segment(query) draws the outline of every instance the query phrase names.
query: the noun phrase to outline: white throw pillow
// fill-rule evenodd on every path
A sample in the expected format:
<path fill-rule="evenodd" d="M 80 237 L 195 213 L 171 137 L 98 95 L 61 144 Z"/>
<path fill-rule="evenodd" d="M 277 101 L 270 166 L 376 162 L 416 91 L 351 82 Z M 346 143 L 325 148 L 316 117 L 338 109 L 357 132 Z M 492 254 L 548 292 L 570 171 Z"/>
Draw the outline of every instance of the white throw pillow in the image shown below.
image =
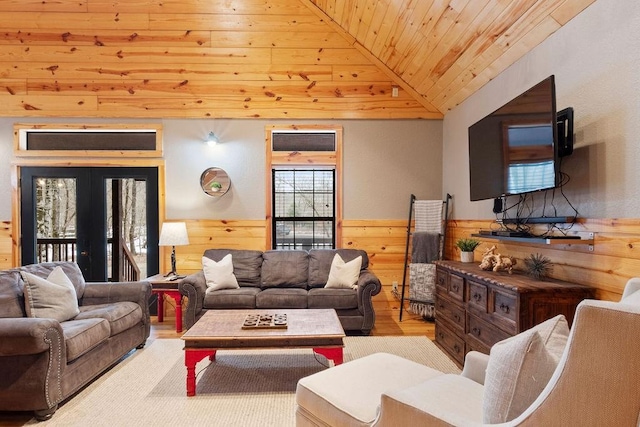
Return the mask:
<path fill-rule="evenodd" d="M 569 328 L 566 319 L 563 315 L 558 315 L 520 334 L 497 343 L 492 347 L 486 373 L 483 406 L 483 422 L 488 423 L 497 423 L 509 421 L 515 418 L 527 409 L 544 389 L 556 368 L 566 346 L 569 334 Z"/>
<path fill-rule="evenodd" d="M 357 289 L 357 285 L 362 263 L 362 256 L 359 256 L 350 261 L 345 263 L 343 259 L 336 253 L 332 261 L 327 282 L 325 286 L 327 288 L 344 288 Z"/>
<path fill-rule="evenodd" d="M 207 257 L 202 257 L 203 269 L 207 287 L 207 292 L 224 289 L 235 289 L 240 287 L 233 272 L 232 254 L 228 254 L 218 262 L 215 261 Z"/>
<path fill-rule="evenodd" d="M 506 422 L 514 419 L 527 409 L 539 395 L 547 384 L 557 365 L 557 361 L 547 350 L 539 333 L 530 329 L 504 342 L 496 343 L 491 349 L 485 377 L 483 403 L 483 422 L 490 424 Z"/>
<path fill-rule="evenodd" d="M 79 314 L 79 310 L 77 296 L 75 288 L 60 266 L 54 268 L 46 279 L 42 278 L 30 273 L 24 271 L 20 272 L 24 282 L 25 310 L 28 317 L 39 318 L 52 318 L 60 322 L 68 320 L 73 318 Z"/>

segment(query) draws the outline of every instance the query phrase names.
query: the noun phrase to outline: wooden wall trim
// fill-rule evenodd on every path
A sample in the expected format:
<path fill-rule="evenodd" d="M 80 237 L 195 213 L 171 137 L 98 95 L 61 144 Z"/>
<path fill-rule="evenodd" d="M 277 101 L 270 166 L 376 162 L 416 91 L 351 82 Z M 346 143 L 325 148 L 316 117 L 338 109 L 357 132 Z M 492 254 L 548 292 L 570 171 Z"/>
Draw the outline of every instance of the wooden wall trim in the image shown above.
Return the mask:
<path fill-rule="evenodd" d="M 619 300 L 627 280 L 640 274 L 640 219 L 581 219 L 574 227 L 574 232 L 594 232 L 594 243 L 592 252 L 584 245 L 528 245 L 481 239 L 482 245 L 475 251 L 476 263 L 480 261 L 483 250 L 495 244 L 501 254 L 516 256 L 518 261 L 517 270 L 522 268 L 524 258 L 533 253 L 539 253 L 550 258 L 553 264 L 552 278 L 594 286 L 598 299 Z M 394 280 L 402 284 L 406 238 L 406 220 L 343 220 L 342 247 L 363 249 L 368 253 L 371 267 L 388 290 Z M 186 220 L 191 245 L 176 247 L 178 270 L 185 273 L 192 273 L 201 270 L 201 257 L 205 250 L 211 248 L 225 248 L 265 250 L 267 226 L 265 220 Z M 450 220 L 447 232 L 446 259 L 459 259 L 459 254 L 454 247 L 455 240 L 491 226 L 491 220 Z M 11 222 L 2 222 L 0 229 L 0 269 L 13 267 L 11 260 Z M 161 257 L 161 269 L 166 272 L 170 265 L 169 254 L 167 250 Z"/>

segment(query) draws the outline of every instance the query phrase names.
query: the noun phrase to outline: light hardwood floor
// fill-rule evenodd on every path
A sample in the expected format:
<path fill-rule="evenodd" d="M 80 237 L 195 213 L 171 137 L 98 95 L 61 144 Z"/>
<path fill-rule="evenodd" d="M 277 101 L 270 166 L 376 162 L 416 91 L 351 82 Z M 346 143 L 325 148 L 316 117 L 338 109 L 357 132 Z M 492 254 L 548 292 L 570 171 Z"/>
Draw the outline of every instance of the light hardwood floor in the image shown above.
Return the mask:
<path fill-rule="evenodd" d="M 376 336 L 403 335 L 424 335 L 433 340 L 435 324 L 431 321 L 427 321 L 407 311 L 403 311 L 403 321 L 399 322 L 399 315 L 400 303 L 391 293 L 390 287 L 385 286 L 380 294 L 374 297 L 374 303 L 376 315 L 376 323 L 371 335 Z M 148 340 L 178 338 L 183 334 L 175 332 L 175 318 L 171 317 L 173 304 L 172 299 L 166 299 L 165 304 L 168 308 L 164 322 L 159 323 L 156 316 L 152 316 L 151 334 Z M 0 412 L 0 427 L 15 426 L 22 426 L 31 419 L 31 413 L 18 413 Z"/>

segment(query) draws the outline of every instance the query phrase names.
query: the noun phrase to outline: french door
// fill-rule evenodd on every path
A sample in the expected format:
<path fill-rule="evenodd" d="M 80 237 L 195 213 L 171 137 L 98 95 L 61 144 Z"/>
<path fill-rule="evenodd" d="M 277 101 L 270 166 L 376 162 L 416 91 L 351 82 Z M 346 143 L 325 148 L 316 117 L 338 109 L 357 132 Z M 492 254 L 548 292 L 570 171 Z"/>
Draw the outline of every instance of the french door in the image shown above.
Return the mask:
<path fill-rule="evenodd" d="M 135 280 L 157 273 L 159 268 L 158 243 L 158 172 L 156 167 L 22 167 L 20 171 L 21 185 L 20 217 L 21 221 L 21 259 L 22 265 L 40 262 L 62 260 L 78 262 L 86 281 Z"/>

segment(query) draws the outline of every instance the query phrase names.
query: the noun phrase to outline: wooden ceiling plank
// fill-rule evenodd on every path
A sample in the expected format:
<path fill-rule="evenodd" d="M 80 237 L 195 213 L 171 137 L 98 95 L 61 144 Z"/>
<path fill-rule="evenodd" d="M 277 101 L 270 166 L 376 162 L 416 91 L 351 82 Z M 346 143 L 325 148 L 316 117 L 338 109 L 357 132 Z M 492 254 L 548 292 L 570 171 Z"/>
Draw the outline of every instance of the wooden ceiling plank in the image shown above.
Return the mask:
<path fill-rule="evenodd" d="M 596 0 L 566 0 L 555 10 L 551 13 L 551 17 L 557 21 L 560 25 L 564 25 L 594 2 Z"/>
<path fill-rule="evenodd" d="M 257 14 L 265 15 L 273 14 L 296 15 L 306 12 L 306 7 L 299 2 L 287 0 L 174 0 L 137 0 L 148 4 L 148 13 L 175 14 L 232 14 L 237 15 L 250 14 L 248 15 Z M 103 8 L 109 8 L 112 3 L 118 3 L 111 0 L 90 0 L 90 8 L 94 8 L 94 3 L 101 3 Z M 125 4 L 133 0 L 120 0 L 120 4 Z"/>
<path fill-rule="evenodd" d="M 117 46 L 113 47 L 107 46 L 32 46 L 27 48 L 18 46 L 4 46 L 0 51 L 0 61 L 7 62 L 47 62 L 51 64 L 68 63 L 95 64 L 146 64 L 151 62 L 159 64 L 232 64 L 267 64 L 271 62 L 272 48 L 252 48 L 248 49 L 236 48 L 198 48 L 170 47 L 132 46 L 124 48 Z M 325 53 L 325 57 L 330 54 Z"/>
<path fill-rule="evenodd" d="M 490 1 L 489 5 L 477 16 L 478 25 L 474 26 L 475 30 L 472 34 L 471 43 L 465 47 L 461 53 L 448 69 L 439 75 L 435 83 L 427 90 L 426 94 L 427 98 L 435 97 L 455 79 L 479 55 L 486 49 L 486 46 L 493 43 L 493 37 L 494 32 L 491 29 L 498 18 L 512 2 L 509 0 Z"/>
<path fill-rule="evenodd" d="M 372 64 L 370 65 L 333 65 L 332 68 L 334 81 L 355 81 L 378 82 L 390 81 L 389 77 L 376 66 Z"/>
<path fill-rule="evenodd" d="M 379 30 L 378 30 L 386 15 L 387 10 L 390 4 L 390 0 L 382 0 L 376 2 L 373 14 L 370 25 L 370 28 L 367 33 L 366 36 L 361 43 L 364 47 L 370 51 L 372 50 L 372 47 L 378 35 Z"/>
<path fill-rule="evenodd" d="M 459 18 L 461 10 L 457 10 L 448 5 L 434 24 L 431 31 L 425 37 L 417 52 L 411 56 L 406 69 L 402 75 L 403 79 L 410 85 L 416 80 L 416 75 L 422 76 L 421 70 L 423 66 L 422 64 L 425 58 L 429 58 L 433 55 L 433 51 L 447 32 L 455 23 Z"/>
<path fill-rule="evenodd" d="M 0 2 L 0 12 L 87 12 L 88 9 L 87 0 L 58 0 L 54 2 L 39 0 L 4 0 Z"/>
<path fill-rule="evenodd" d="M 413 17 L 420 13 L 420 9 L 416 14 L 416 8 L 426 8 L 428 11 L 429 2 L 424 0 L 408 0 L 404 5 L 402 10 L 397 19 L 393 30 L 389 35 L 385 43 L 385 47 L 378 57 L 389 66 L 392 70 L 402 57 L 403 46 L 409 43 L 410 40 L 405 41 L 403 37 L 410 39 L 409 31 L 415 31 L 415 27 L 422 19 L 426 13 L 425 11 L 419 20 Z"/>
<path fill-rule="evenodd" d="M 300 48 L 304 47 L 317 49 L 319 45 L 323 48 L 352 48 L 351 44 L 347 41 L 339 34 L 327 28 L 327 32 L 309 32 L 297 31 L 293 38 L 290 32 L 279 32 L 271 31 L 267 32 L 219 31 L 210 31 L 211 46 L 228 48 L 235 47 L 243 48 L 274 47 Z"/>
<path fill-rule="evenodd" d="M 388 40 L 395 26 L 399 16 L 405 5 L 408 0 L 391 0 L 390 4 L 386 11 L 385 16 L 379 27 L 378 33 L 370 49 L 371 53 L 378 58 L 384 50 Z"/>
<path fill-rule="evenodd" d="M 473 1 L 468 6 L 456 20 L 455 24 L 451 27 L 432 51 L 428 60 L 424 62 L 420 71 L 421 76 L 416 76 L 408 82 L 422 94 L 428 94 L 430 89 L 437 85 L 442 75 L 451 69 L 456 70 L 455 64 L 484 31 L 493 19 L 489 12 L 492 10 L 491 3 L 487 2 Z"/>
<path fill-rule="evenodd" d="M 363 12 L 360 24 L 357 31 L 354 36 L 362 45 L 368 36 L 369 32 L 373 31 L 372 23 L 374 18 L 375 11 L 378 4 L 384 2 L 379 2 L 375 0 L 368 0 L 363 8 Z"/>
<path fill-rule="evenodd" d="M 80 63 L 58 63 L 53 65 L 49 62 L 0 62 L 0 74 L 3 78 L 14 79 L 24 78 L 31 79 L 75 79 L 81 81 L 118 79 L 122 81 L 141 79 L 162 79 L 169 80 L 178 78 L 186 80 L 211 81 L 223 81 L 234 84 L 243 81 L 281 81 L 300 80 L 308 83 L 316 81 L 332 81 L 334 74 L 334 65 L 324 65 L 304 64 L 296 66 L 284 65 L 244 64 L 240 67 L 236 64 L 166 64 L 156 63 L 134 64 L 124 64 L 120 63 L 95 65 Z M 368 66 L 353 66 L 360 70 Z M 375 76 L 371 71 L 366 75 Z M 368 81 L 376 81 L 372 77 Z"/>
<path fill-rule="evenodd" d="M 433 0 L 422 0 L 415 2 L 413 11 L 409 18 L 403 27 L 401 32 L 397 39 L 394 56 L 393 54 L 387 62 L 390 68 L 394 69 L 396 72 L 398 65 L 401 61 L 406 61 L 407 57 L 411 54 L 411 47 L 414 43 L 419 44 L 419 42 L 414 42 L 414 36 L 419 33 L 417 29 L 424 21 L 427 14 L 433 4 Z"/>
<path fill-rule="evenodd" d="M 498 74 L 503 71 L 528 52 L 547 38 L 560 27 L 556 20 L 547 15 L 539 24 L 513 44 L 510 44 L 508 49 L 500 55 L 498 55 L 498 58 L 476 75 L 469 79 L 468 83 L 462 86 L 462 89 L 446 98 L 438 98 L 439 108 L 446 111 L 451 109 L 457 105 L 492 79 Z"/>
<path fill-rule="evenodd" d="M 93 80 L 81 82 L 75 79 L 28 79 L 2 79 L 0 83 L 0 88 L 5 88 L 7 92 L 17 94 L 21 93 L 33 95 L 38 94 L 84 95 L 88 93 L 107 96 L 137 97 L 150 98 L 154 97 L 169 98 L 196 97 L 205 94 L 216 94 L 216 96 L 235 96 L 244 99 L 249 98 L 254 100 L 278 98 L 289 100 L 299 98 L 351 98 L 360 99 L 366 96 L 373 97 L 388 97 L 394 84 L 388 80 L 383 82 L 348 81 L 338 86 L 333 82 L 327 81 L 309 82 L 301 80 L 289 81 L 239 81 L 230 86 L 227 82 L 216 81 L 143 79 L 137 80 Z M 406 91 L 402 91 L 396 101 L 407 100 L 414 102 Z"/>
<path fill-rule="evenodd" d="M 427 50 L 426 41 L 444 13 L 448 10 L 449 6 L 447 0 L 435 0 L 431 5 L 426 15 L 418 27 L 407 49 L 407 54 L 395 67 L 396 73 L 401 76 L 403 80 L 408 81 L 420 67 L 414 66 L 409 70 L 406 69 L 415 61 L 418 56 L 421 58 L 428 56 L 429 52 Z"/>
<path fill-rule="evenodd" d="M 356 38 L 360 28 L 363 24 L 362 19 L 367 7 L 368 0 L 355 0 L 353 4 L 354 9 L 352 14 L 352 18 L 350 23 L 348 32 Z"/>
<path fill-rule="evenodd" d="M 432 87 L 445 87 L 441 91 L 433 95 L 433 99 L 438 99 L 460 90 L 463 81 L 468 83 L 470 76 L 477 75 L 481 69 L 487 66 L 501 54 L 503 48 L 496 45 L 498 39 L 509 40 L 510 31 L 521 16 L 533 7 L 538 0 L 527 0 L 529 1 L 516 3 L 509 1 L 500 3 L 504 8 L 499 15 L 484 32 L 450 68 Z M 425 85 L 422 81 L 415 83 Z"/>
<path fill-rule="evenodd" d="M 210 47 L 210 31 L 159 31 L 143 30 L 139 31 L 125 30 L 110 30 L 100 29 L 96 30 L 80 29 L 72 32 L 47 30 L 31 30 L 27 32 L 17 30 L 0 32 L 0 45 L 14 45 L 19 44 L 25 46 L 45 45 L 56 46 L 62 44 L 67 44 L 81 46 L 93 45 L 98 46 L 111 46 L 132 45 L 199 47 Z"/>
<path fill-rule="evenodd" d="M 120 14 L 108 13 L 78 13 L 56 12 L 5 12 L 0 14 L 0 27 L 3 31 L 14 29 L 24 31 L 35 29 L 47 29 L 52 30 L 57 29 L 70 32 L 79 30 L 100 29 L 125 29 L 137 31 L 149 30 L 149 15 L 145 13 L 124 13 Z"/>
<path fill-rule="evenodd" d="M 27 78 L 8 79 L 2 78 L 0 81 L 0 93 L 5 93 L 13 96 L 18 95 L 26 95 L 28 91 L 27 90 Z"/>
<path fill-rule="evenodd" d="M 149 14 L 149 29 L 168 30 L 181 30 L 185 31 L 204 30 L 231 31 L 288 31 L 292 32 L 299 31 L 315 31 L 322 32 L 326 31 L 326 24 L 317 17 L 310 13 L 306 13 L 298 15 L 258 15 L 210 14 Z"/>

